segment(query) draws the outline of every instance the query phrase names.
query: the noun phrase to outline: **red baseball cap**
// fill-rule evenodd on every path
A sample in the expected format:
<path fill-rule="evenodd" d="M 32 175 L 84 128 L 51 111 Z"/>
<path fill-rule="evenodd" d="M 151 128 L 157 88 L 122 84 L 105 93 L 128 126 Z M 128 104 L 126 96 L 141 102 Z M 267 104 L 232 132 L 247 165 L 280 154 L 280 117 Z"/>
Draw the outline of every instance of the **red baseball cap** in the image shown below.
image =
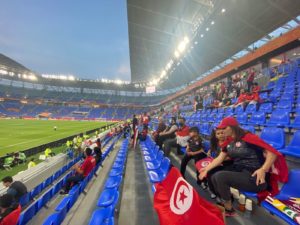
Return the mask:
<path fill-rule="evenodd" d="M 223 119 L 220 123 L 217 128 L 220 129 L 224 129 L 229 126 L 238 126 L 239 124 L 235 118 L 231 117 L 227 117 Z"/>

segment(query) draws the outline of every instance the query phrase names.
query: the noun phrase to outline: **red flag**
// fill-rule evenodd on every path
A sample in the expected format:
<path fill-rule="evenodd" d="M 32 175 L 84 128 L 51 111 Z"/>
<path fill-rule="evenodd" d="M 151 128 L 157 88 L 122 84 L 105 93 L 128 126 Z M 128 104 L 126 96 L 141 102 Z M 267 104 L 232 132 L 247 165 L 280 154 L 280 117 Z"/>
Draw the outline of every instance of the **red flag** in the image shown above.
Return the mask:
<path fill-rule="evenodd" d="M 183 178 L 177 168 L 172 167 L 166 178 L 161 182 L 156 184 L 156 191 L 154 195 L 154 207 L 159 215 L 160 225 L 205 225 L 203 224 L 212 225 L 225 225 L 220 209 L 200 197 L 193 187 Z"/>

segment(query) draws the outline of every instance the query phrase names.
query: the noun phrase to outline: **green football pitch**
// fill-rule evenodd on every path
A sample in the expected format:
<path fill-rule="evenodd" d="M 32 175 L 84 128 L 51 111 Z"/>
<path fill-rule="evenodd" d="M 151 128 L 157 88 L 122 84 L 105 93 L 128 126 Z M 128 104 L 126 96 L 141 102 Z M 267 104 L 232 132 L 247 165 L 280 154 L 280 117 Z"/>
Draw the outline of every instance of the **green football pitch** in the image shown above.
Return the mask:
<path fill-rule="evenodd" d="M 65 121 L 43 120 L 33 120 L 11 119 L 0 119 L 0 157 L 8 153 L 16 151 L 21 151 L 33 147 L 48 143 L 57 140 L 61 139 L 68 136 L 74 135 L 85 132 L 89 130 L 95 129 L 110 123 L 106 122 L 82 121 Z M 56 131 L 54 130 L 54 126 L 58 127 Z"/>

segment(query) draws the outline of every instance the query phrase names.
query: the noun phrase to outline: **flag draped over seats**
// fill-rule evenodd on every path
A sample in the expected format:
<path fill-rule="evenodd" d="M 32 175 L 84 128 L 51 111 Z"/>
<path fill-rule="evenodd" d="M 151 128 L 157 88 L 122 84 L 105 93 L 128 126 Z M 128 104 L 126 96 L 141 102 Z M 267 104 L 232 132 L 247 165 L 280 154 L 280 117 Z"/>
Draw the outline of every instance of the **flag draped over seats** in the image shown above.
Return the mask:
<path fill-rule="evenodd" d="M 184 180 L 177 168 L 172 167 L 167 176 L 162 182 L 156 184 L 156 191 L 154 195 L 154 207 L 159 215 L 160 225 L 201 225 L 199 224 L 208 225 L 224 225 L 224 221 L 220 209 L 205 200 L 201 198 L 195 190 L 188 182 Z"/>

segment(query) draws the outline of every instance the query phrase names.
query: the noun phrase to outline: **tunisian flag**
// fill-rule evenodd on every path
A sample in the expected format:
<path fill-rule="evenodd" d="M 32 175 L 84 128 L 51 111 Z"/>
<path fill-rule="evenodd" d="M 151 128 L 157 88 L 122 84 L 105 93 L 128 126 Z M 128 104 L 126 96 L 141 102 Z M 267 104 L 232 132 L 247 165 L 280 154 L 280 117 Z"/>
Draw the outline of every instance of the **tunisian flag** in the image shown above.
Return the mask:
<path fill-rule="evenodd" d="M 198 194 L 190 184 L 184 180 L 177 168 L 172 167 L 167 176 L 162 182 L 156 184 L 156 191 L 154 195 L 154 207 L 159 215 L 160 225 L 225 225 L 220 209 L 215 206 L 200 197 Z"/>

